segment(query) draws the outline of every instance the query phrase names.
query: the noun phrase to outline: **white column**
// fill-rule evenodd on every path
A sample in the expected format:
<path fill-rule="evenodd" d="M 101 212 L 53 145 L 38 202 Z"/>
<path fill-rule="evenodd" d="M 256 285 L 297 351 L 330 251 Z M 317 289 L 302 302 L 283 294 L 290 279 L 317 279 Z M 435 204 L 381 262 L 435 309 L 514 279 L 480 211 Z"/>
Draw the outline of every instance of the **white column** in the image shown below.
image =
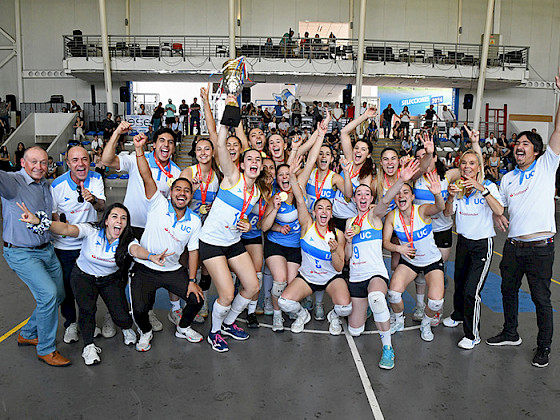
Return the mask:
<path fill-rule="evenodd" d="M 125 0 L 125 33 L 127 37 L 127 42 L 129 42 L 130 32 L 130 0 Z"/>
<path fill-rule="evenodd" d="M 494 10 L 493 25 L 493 29 L 492 33 L 495 34 L 500 34 L 501 24 L 501 5 L 502 1 L 500 0 L 495 0 Z"/>
<path fill-rule="evenodd" d="M 488 0 L 485 29 L 482 48 L 477 89 L 475 107 L 475 111 L 473 117 L 473 130 L 479 130 L 480 124 L 480 115 L 482 108 L 482 102 L 485 85 L 489 43 L 492 26 L 492 22 L 494 6 L 494 0 Z"/>
<path fill-rule="evenodd" d="M 18 98 L 17 96 L 18 105 L 25 101 L 24 98 L 23 73 L 23 51 L 22 42 L 21 19 L 21 11 L 20 0 L 15 0 L 15 19 L 16 41 L 16 62 L 17 80 Z M 13 124 L 15 127 L 15 122 Z"/>
<path fill-rule="evenodd" d="M 114 114 L 113 104 L 112 85 L 111 64 L 109 50 L 108 33 L 107 29 L 106 8 L 105 0 L 99 0 L 99 5 L 102 45 L 102 50 L 104 66 L 104 76 L 107 107 L 107 112 Z"/>
<path fill-rule="evenodd" d="M 361 101 L 363 76 L 364 60 L 364 42 L 365 36 L 366 14 L 366 0 L 360 0 L 359 32 L 358 37 L 357 65 L 356 74 L 356 89 L 354 105 L 355 109 L 355 116 L 358 116 L 361 108 Z"/>
<path fill-rule="evenodd" d="M 354 0 L 349 0 L 349 21 L 350 25 L 349 38 L 353 39 L 354 31 L 353 27 L 354 25 Z"/>
<path fill-rule="evenodd" d="M 229 38 L 229 59 L 236 59 L 235 36 L 236 17 L 235 12 L 235 0 L 229 0 L 228 11 L 228 16 Z"/>
<path fill-rule="evenodd" d="M 458 8 L 457 29 L 457 38 L 456 43 L 459 44 L 460 42 L 461 37 L 462 33 L 462 25 L 463 5 L 463 0 L 458 0 Z"/>

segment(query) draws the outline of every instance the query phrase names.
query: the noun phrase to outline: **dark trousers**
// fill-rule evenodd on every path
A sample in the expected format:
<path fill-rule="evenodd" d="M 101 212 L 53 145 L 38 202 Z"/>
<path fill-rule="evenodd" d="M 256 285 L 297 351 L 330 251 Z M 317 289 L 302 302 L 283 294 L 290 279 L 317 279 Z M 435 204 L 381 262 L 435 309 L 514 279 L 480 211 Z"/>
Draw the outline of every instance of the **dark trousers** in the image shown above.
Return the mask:
<path fill-rule="evenodd" d="M 389 138 L 389 133 L 391 128 L 390 121 L 385 120 L 382 122 L 382 126 L 384 133 L 384 138 Z"/>
<path fill-rule="evenodd" d="M 80 250 L 63 250 L 55 248 L 55 252 L 60 262 L 62 269 L 64 286 L 66 297 L 60 306 L 61 314 L 65 318 L 64 327 L 68 328 L 71 324 L 76 322 L 77 318 L 75 304 L 75 300 L 70 281 L 71 274 L 77 259 L 80 253 Z"/>
<path fill-rule="evenodd" d="M 73 270 L 71 276 L 71 283 L 74 294 L 79 310 L 79 325 L 85 347 L 93 342 L 93 338 L 96 322 L 95 317 L 97 309 L 97 299 L 100 294 L 107 307 L 114 323 L 122 329 L 128 329 L 132 327 L 133 321 L 129 309 L 125 294 L 125 284 L 119 271 L 111 276 L 96 278 L 85 273 L 76 265 Z"/>
<path fill-rule="evenodd" d="M 293 113 L 292 114 L 291 119 L 292 119 L 291 123 L 292 127 L 297 126 L 299 127 L 301 124 L 301 118 L 302 118 L 301 114 Z"/>
<path fill-rule="evenodd" d="M 509 335 L 517 336 L 518 318 L 518 295 L 523 276 L 526 275 L 530 290 L 532 300 L 536 307 L 538 331 L 537 342 L 538 347 L 550 347 L 553 333 L 553 315 L 550 288 L 554 258 L 554 244 L 550 243 L 540 247 L 530 247 L 524 248 L 516 247 L 506 240 L 503 252 L 503 256 L 500 266 L 502 281 L 501 289 L 504 309 L 504 332 Z"/>
<path fill-rule="evenodd" d="M 198 132 L 199 136 L 201 131 L 200 124 L 200 117 L 191 117 L 190 120 L 190 135 L 194 135 L 194 126 L 196 121 L 196 126 L 198 130 Z M 188 132 L 187 135 L 189 134 Z"/>
<path fill-rule="evenodd" d="M 131 296 L 133 309 L 134 319 L 139 328 L 145 333 L 149 332 L 152 328 L 149 321 L 148 311 L 153 307 L 150 303 L 155 299 L 155 294 L 158 288 L 162 287 L 184 299 L 186 301 L 186 305 L 183 309 L 181 320 L 179 326 L 183 328 L 190 326 L 196 315 L 202 307 L 203 303 L 202 298 L 198 303 L 196 296 L 192 293 L 187 296 L 188 285 L 189 281 L 185 269 L 181 269 L 169 272 L 153 270 L 137 262 L 131 271 Z"/>
<path fill-rule="evenodd" d="M 456 249 L 455 269 L 454 276 L 455 288 L 453 298 L 454 309 L 451 318 L 457 321 L 463 321 L 463 327 L 465 336 L 471 340 L 480 339 L 480 323 L 481 301 L 480 294 L 484 286 L 490 267 L 493 251 L 493 239 L 489 238 L 477 240 L 470 240 L 459 234 Z"/>

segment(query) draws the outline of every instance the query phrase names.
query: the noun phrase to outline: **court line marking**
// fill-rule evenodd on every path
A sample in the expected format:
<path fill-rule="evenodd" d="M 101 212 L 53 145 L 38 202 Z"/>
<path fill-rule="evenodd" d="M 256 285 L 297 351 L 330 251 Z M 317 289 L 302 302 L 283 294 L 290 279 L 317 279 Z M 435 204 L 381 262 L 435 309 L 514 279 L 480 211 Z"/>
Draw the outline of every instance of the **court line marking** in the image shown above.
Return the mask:
<path fill-rule="evenodd" d="M 0 337 L 0 343 L 2 342 L 13 334 L 20 329 L 28 322 L 29 318 L 28 318 L 23 321 L 10 330 Z"/>
<path fill-rule="evenodd" d="M 357 369 L 364 389 L 373 415 L 376 420 L 382 420 L 384 417 L 375 394 L 359 352 L 352 336 L 349 334 L 347 322 L 343 319 L 341 319 L 344 327 L 344 334 L 350 349 L 355 365 Z"/>

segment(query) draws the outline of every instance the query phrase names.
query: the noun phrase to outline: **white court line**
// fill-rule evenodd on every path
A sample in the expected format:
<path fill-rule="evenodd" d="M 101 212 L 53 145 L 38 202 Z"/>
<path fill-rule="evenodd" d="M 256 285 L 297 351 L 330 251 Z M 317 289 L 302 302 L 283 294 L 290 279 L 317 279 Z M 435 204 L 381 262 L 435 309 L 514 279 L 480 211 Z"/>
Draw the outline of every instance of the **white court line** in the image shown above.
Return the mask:
<path fill-rule="evenodd" d="M 364 389 L 373 415 L 376 420 L 380 420 L 385 419 L 383 415 L 373 389 L 362 360 L 353 338 L 349 333 L 346 321 L 342 319 L 342 322 L 344 326 L 344 334 L 349 346 Z"/>

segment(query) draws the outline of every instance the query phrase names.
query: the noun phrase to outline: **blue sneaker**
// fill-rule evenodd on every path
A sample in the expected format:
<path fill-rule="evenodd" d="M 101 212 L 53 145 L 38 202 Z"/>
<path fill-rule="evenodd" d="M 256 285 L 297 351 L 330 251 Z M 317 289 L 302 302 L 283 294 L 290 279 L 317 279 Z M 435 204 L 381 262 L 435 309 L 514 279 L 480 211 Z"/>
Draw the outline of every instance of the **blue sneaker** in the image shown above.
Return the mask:
<path fill-rule="evenodd" d="M 383 369 L 390 369 L 394 368 L 394 351 L 392 347 L 390 346 L 384 346 L 382 352 L 382 356 L 379 363 L 379 367 Z"/>
<path fill-rule="evenodd" d="M 223 323 L 221 329 L 221 333 L 229 336 L 235 339 L 236 340 L 245 340 L 249 338 L 249 334 L 239 327 L 234 323 L 230 325 Z"/>
<path fill-rule="evenodd" d="M 209 332 L 207 339 L 208 343 L 211 345 L 212 349 L 218 352 L 225 352 L 229 351 L 229 348 L 227 343 L 223 337 L 221 336 L 220 332 L 216 332 L 216 333 Z"/>

